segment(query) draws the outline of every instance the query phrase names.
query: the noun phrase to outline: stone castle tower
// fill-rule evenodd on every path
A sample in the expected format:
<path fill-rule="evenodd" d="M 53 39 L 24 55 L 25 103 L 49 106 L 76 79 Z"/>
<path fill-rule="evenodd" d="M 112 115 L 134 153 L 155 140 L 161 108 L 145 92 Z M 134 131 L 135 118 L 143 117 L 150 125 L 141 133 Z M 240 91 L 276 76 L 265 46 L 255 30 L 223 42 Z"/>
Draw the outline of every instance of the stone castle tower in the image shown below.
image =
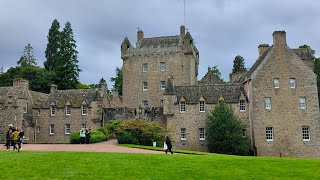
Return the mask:
<path fill-rule="evenodd" d="M 121 45 L 121 57 L 123 61 L 123 97 L 123 106 L 136 108 L 140 105 L 144 105 L 144 107 L 159 107 L 163 105 L 163 95 L 168 77 L 172 78 L 174 85 L 196 85 L 198 81 L 197 77 L 198 73 L 199 57 L 199 52 L 194 44 L 193 39 L 190 33 L 185 31 L 185 26 L 180 26 L 180 35 L 145 38 L 142 30 L 138 30 L 136 47 L 133 47 L 127 37 L 125 37 Z"/>

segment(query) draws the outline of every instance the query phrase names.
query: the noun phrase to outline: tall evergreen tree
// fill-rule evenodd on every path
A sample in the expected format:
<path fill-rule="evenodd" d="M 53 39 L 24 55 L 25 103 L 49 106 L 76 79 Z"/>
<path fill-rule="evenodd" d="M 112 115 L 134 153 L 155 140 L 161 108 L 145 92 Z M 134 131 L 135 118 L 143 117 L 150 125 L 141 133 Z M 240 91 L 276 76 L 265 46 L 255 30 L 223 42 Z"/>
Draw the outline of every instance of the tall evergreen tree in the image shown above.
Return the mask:
<path fill-rule="evenodd" d="M 118 90 L 119 95 L 122 95 L 122 88 L 123 82 L 122 67 L 121 69 L 117 67 L 116 70 L 116 77 L 111 77 L 111 82 L 114 82 L 112 90 Z"/>
<path fill-rule="evenodd" d="M 46 61 L 44 62 L 44 66 L 46 70 L 50 71 L 54 71 L 58 60 L 60 59 L 59 51 L 60 47 L 60 32 L 59 30 L 60 26 L 59 22 L 55 19 L 52 23 L 52 24 L 47 37 L 48 41 L 47 47 L 45 53 Z"/>
<path fill-rule="evenodd" d="M 250 144 L 248 138 L 245 136 L 243 136 L 243 129 L 246 127 L 241 122 L 239 118 L 235 115 L 231 106 L 222 101 L 215 106 L 212 112 L 208 116 L 206 120 L 206 138 L 208 142 L 208 148 L 210 152 L 220 153 L 224 154 L 247 155 L 250 149 Z"/>
<path fill-rule="evenodd" d="M 234 63 L 233 66 L 232 73 L 235 73 L 242 72 L 246 71 L 244 59 L 242 56 L 238 55 L 237 55 L 234 60 L 233 63 Z"/>
<path fill-rule="evenodd" d="M 63 30 L 60 35 L 60 58 L 57 63 L 55 72 L 56 72 L 58 79 L 57 84 L 60 89 L 71 89 L 76 88 L 77 84 L 79 84 L 79 80 L 78 82 L 79 77 L 80 69 L 78 65 L 79 60 L 78 62 L 77 56 L 78 52 L 76 50 L 76 41 L 74 40 L 73 31 L 71 27 L 71 23 L 67 22 Z"/>
<path fill-rule="evenodd" d="M 33 47 L 29 44 L 26 46 L 25 46 L 22 57 L 21 56 L 20 60 L 16 63 L 22 67 L 24 66 L 31 65 L 35 66 L 37 64 L 36 61 L 36 60 L 33 54 Z"/>

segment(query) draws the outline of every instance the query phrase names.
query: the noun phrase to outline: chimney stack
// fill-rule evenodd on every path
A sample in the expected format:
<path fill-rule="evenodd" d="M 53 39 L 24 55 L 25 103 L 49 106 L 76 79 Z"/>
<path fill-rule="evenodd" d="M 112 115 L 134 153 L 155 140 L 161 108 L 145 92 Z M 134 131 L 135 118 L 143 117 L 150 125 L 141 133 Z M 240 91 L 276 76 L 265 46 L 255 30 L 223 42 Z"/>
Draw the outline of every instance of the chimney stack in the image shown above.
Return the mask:
<path fill-rule="evenodd" d="M 53 92 L 57 90 L 57 85 L 53 84 L 50 86 L 50 94 L 55 93 Z"/>
<path fill-rule="evenodd" d="M 259 56 L 261 56 L 270 46 L 267 44 L 261 44 L 258 46 Z"/>
<path fill-rule="evenodd" d="M 144 38 L 144 34 L 142 30 L 138 30 L 137 35 L 137 40 L 139 41 L 143 39 Z"/>
<path fill-rule="evenodd" d="M 183 36 L 185 35 L 185 27 L 186 26 L 182 25 L 180 27 L 180 35 Z"/>
<path fill-rule="evenodd" d="M 276 47 L 286 47 L 286 32 L 284 31 L 274 31 L 273 36 L 273 45 Z"/>

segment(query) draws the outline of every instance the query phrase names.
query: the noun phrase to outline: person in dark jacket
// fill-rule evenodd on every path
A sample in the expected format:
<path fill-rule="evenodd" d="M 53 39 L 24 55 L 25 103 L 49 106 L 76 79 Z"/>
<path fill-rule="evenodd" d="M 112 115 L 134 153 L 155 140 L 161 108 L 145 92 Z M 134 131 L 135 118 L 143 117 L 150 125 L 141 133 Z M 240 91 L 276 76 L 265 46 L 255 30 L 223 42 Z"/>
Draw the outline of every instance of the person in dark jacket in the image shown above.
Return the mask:
<path fill-rule="evenodd" d="M 166 155 L 168 151 L 172 153 L 170 154 L 173 154 L 172 150 L 172 146 L 170 138 L 167 136 L 166 137 L 165 142 L 167 146 L 167 149 L 165 151 Z"/>
<path fill-rule="evenodd" d="M 19 150 L 22 150 L 22 145 L 21 147 L 22 143 L 22 140 L 24 136 L 24 130 L 23 132 L 22 128 L 18 128 L 19 130 L 19 137 L 18 146 Z"/>
<path fill-rule="evenodd" d="M 90 129 L 86 128 L 85 132 L 86 144 L 90 144 L 91 133 L 91 129 L 89 128 Z"/>
<path fill-rule="evenodd" d="M 12 131 L 13 130 L 9 129 L 6 134 L 6 147 L 8 151 L 10 149 L 11 141 L 11 137 Z"/>

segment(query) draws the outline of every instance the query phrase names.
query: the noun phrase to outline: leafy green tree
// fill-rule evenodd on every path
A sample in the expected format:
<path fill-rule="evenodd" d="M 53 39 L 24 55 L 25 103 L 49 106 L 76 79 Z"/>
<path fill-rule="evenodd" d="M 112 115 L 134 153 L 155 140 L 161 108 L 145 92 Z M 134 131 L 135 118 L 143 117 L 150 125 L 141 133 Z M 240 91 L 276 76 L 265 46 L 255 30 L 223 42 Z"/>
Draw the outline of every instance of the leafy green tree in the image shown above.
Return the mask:
<path fill-rule="evenodd" d="M 52 24 L 47 37 L 48 41 L 47 47 L 45 53 L 46 61 L 44 62 L 44 66 L 46 70 L 50 71 L 54 71 L 57 64 L 60 58 L 59 50 L 60 48 L 60 32 L 59 30 L 60 26 L 59 22 L 55 19 L 52 23 Z"/>
<path fill-rule="evenodd" d="M 244 59 L 242 56 L 238 55 L 237 55 L 234 60 L 233 62 L 233 66 L 232 73 L 244 72 L 246 71 Z"/>
<path fill-rule="evenodd" d="M 4 68 L 2 67 L 0 67 L 0 74 L 3 74 L 4 72 Z"/>
<path fill-rule="evenodd" d="M 243 129 L 245 129 L 245 125 L 243 125 L 238 117 L 234 113 L 232 107 L 224 102 L 219 102 L 208 116 L 206 120 L 206 138 L 208 142 L 208 148 L 210 152 L 225 154 L 242 155 L 248 155 L 250 148 L 250 144 L 248 138 L 243 136 Z"/>
<path fill-rule="evenodd" d="M 123 84 L 123 80 L 122 67 L 121 69 L 117 67 L 116 70 L 116 77 L 111 77 L 111 82 L 114 82 L 112 90 L 118 90 L 120 96 L 121 94 L 122 96 L 123 88 L 122 90 Z"/>
<path fill-rule="evenodd" d="M 33 47 L 29 44 L 26 46 L 25 46 L 22 57 L 21 56 L 20 60 L 16 63 L 21 66 L 21 67 L 29 65 L 34 65 L 35 67 L 36 63 L 37 65 L 36 60 L 33 54 Z"/>

